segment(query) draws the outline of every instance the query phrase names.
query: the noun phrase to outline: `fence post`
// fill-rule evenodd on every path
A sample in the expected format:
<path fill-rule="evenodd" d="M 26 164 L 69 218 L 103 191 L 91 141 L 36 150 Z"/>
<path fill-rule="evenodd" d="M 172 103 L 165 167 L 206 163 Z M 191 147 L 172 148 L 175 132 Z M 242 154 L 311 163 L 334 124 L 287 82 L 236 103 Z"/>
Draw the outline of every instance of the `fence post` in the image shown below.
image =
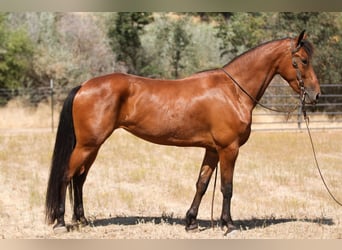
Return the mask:
<path fill-rule="evenodd" d="M 54 84 L 53 79 L 50 79 L 50 89 L 51 105 L 51 130 L 53 134 L 54 131 L 54 101 L 53 97 L 54 93 Z"/>

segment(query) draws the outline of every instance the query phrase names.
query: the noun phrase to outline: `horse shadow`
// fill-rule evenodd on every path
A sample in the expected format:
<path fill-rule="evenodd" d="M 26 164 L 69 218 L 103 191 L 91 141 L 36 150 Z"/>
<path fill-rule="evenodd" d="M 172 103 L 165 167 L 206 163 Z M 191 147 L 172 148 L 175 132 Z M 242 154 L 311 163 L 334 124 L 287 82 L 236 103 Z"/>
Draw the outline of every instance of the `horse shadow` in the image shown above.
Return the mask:
<path fill-rule="evenodd" d="M 181 225 L 185 226 L 185 220 L 182 218 L 175 218 L 171 216 L 148 217 L 144 216 L 141 217 L 137 216 L 119 216 L 115 217 L 100 219 L 95 219 L 90 222 L 91 226 L 95 227 L 99 227 L 113 225 L 136 225 L 140 223 L 152 223 L 158 225 L 158 224 Z M 292 218 L 279 218 L 271 217 L 269 218 L 255 218 L 240 220 L 235 220 L 234 224 L 237 230 L 245 231 L 250 230 L 257 228 L 265 228 L 273 225 L 282 224 L 290 222 L 301 222 L 312 223 L 322 225 L 328 225 L 330 226 L 335 224 L 331 218 L 318 217 L 316 218 L 309 218 L 299 219 L 291 217 Z M 203 231 L 212 228 L 212 226 L 216 227 L 220 226 L 219 221 L 215 220 L 213 221 L 213 225 L 211 220 L 204 220 L 198 219 L 199 231 Z"/>

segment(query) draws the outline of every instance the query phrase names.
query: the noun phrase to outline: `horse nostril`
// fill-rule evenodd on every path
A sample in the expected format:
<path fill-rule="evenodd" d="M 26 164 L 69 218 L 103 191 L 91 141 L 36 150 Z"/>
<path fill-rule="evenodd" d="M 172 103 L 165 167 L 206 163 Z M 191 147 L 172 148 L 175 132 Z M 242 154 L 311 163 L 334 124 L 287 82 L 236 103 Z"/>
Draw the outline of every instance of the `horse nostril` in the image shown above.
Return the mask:
<path fill-rule="evenodd" d="M 316 96 L 316 100 L 317 102 L 320 96 L 319 92 Z"/>

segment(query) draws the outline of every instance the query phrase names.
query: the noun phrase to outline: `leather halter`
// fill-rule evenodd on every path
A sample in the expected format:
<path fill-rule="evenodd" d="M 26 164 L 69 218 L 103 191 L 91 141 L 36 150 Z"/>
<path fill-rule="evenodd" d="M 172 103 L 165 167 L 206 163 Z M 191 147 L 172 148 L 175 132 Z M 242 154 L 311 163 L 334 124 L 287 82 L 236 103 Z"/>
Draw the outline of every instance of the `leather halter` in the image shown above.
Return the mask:
<path fill-rule="evenodd" d="M 301 73 L 296 59 L 299 57 L 294 54 L 297 53 L 299 51 L 302 46 L 302 43 L 300 42 L 297 47 L 294 48 L 293 41 L 292 39 L 291 41 L 291 48 L 292 60 L 292 64 L 296 71 L 296 75 L 298 83 L 300 90 L 300 96 L 302 108 L 302 111 L 305 118 L 306 118 L 305 99 L 307 95 L 307 93 L 305 89 L 304 82 L 303 78 Z"/>

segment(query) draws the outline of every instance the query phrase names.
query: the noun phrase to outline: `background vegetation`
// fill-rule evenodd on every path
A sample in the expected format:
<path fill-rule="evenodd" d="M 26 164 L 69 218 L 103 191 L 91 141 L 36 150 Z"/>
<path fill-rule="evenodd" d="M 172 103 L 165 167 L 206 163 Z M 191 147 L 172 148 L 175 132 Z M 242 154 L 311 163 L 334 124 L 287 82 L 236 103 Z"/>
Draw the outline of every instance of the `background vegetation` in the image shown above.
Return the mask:
<path fill-rule="evenodd" d="M 13 90 L 23 88 L 49 87 L 50 79 L 54 79 L 56 87 L 70 88 L 92 77 L 116 71 L 126 72 L 150 77 L 169 78 L 180 78 L 208 68 L 220 67 L 242 52 L 268 40 L 297 35 L 301 30 L 306 29 L 310 39 L 316 47 L 314 64 L 315 70 L 321 83 L 336 84 L 341 83 L 342 49 L 341 37 L 342 13 L 312 12 L 287 13 L 279 12 L 259 12 L 247 13 L 243 12 L 231 13 L 227 12 L 221 13 L 214 12 L 176 13 L 156 12 L 94 13 L 17 12 L 19 13 L 0 13 L 0 89 Z M 7 103 L 8 98 L 1 103 Z"/>

